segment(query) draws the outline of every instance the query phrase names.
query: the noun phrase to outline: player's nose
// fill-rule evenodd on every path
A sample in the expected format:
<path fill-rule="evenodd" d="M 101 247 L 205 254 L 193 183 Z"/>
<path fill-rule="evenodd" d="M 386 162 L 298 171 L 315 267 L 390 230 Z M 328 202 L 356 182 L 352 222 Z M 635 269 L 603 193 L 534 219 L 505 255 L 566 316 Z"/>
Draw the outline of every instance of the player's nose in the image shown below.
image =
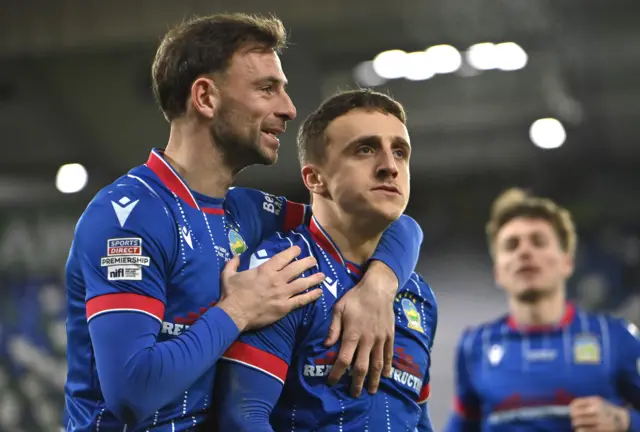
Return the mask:
<path fill-rule="evenodd" d="M 379 175 L 385 174 L 392 178 L 396 178 L 399 172 L 396 158 L 391 149 L 384 149 L 378 153 L 379 157 L 379 161 L 378 170 Z"/>
<path fill-rule="evenodd" d="M 297 116 L 297 111 L 295 106 L 292 100 L 287 92 L 283 92 L 278 110 L 276 113 L 276 116 L 286 121 L 294 120 Z"/>

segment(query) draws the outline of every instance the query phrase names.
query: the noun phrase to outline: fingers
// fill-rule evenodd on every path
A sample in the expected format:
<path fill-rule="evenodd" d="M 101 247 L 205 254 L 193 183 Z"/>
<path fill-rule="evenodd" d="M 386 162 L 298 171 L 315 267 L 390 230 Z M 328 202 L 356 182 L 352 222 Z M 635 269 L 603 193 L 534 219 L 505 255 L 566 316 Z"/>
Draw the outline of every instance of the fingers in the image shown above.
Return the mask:
<path fill-rule="evenodd" d="M 365 340 L 361 337 L 358 345 L 355 363 L 353 367 L 351 390 L 351 395 L 354 397 L 360 397 L 364 383 L 369 367 L 371 353 L 373 346 L 373 341 Z"/>
<path fill-rule="evenodd" d="M 240 263 L 240 259 L 239 256 L 235 256 L 227 262 L 224 267 L 221 273 L 222 278 L 226 278 L 238 272 L 237 271 Z"/>
<path fill-rule="evenodd" d="M 286 282 L 288 282 L 298 277 L 305 271 L 315 266 L 317 262 L 315 258 L 311 256 L 291 262 L 279 271 L 280 274 Z"/>
<path fill-rule="evenodd" d="M 598 416 L 596 415 L 588 414 L 584 415 L 571 416 L 572 426 L 577 429 L 584 428 L 584 430 L 590 430 L 591 428 L 595 428 L 598 424 Z"/>
<path fill-rule="evenodd" d="M 358 342 L 360 338 L 358 334 L 352 333 L 350 334 L 345 334 L 342 339 L 342 344 L 338 355 L 329 375 L 328 380 L 330 385 L 336 384 L 344 374 L 349 366 L 351 365 Z"/>
<path fill-rule="evenodd" d="M 341 303 L 337 303 L 334 307 L 332 321 L 330 325 L 328 335 L 324 343 L 326 347 L 332 346 L 338 342 L 341 333 L 342 327 L 342 317 L 344 309 Z"/>
<path fill-rule="evenodd" d="M 383 375 L 386 377 L 391 377 L 392 373 L 393 360 L 394 352 L 394 332 L 391 332 L 387 338 L 384 345 L 384 368 Z"/>
<path fill-rule="evenodd" d="M 286 287 L 286 294 L 290 297 L 294 296 L 301 293 L 310 288 L 321 283 L 325 279 L 325 275 L 322 273 L 316 273 L 306 277 L 297 279 L 289 283 Z"/>
<path fill-rule="evenodd" d="M 375 394 L 378 389 L 382 372 L 383 371 L 385 352 L 385 341 L 381 340 L 375 343 L 371 352 L 367 382 L 367 391 L 371 394 Z"/>
<path fill-rule="evenodd" d="M 600 407 L 594 399 L 588 397 L 584 398 L 578 398 L 571 402 L 570 407 L 570 413 L 573 427 L 577 430 L 586 431 L 594 430 L 598 424 Z"/>
<path fill-rule="evenodd" d="M 282 270 L 286 266 L 301 253 L 301 248 L 297 246 L 293 246 L 275 255 L 268 261 L 262 265 L 262 266 L 271 270 L 278 271 Z"/>
<path fill-rule="evenodd" d="M 322 289 L 318 288 L 313 290 L 306 293 L 295 296 L 290 299 L 289 298 L 288 307 L 289 312 L 296 309 L 304 306 L 316 300 L 321 297 L 322 293 Z"/>

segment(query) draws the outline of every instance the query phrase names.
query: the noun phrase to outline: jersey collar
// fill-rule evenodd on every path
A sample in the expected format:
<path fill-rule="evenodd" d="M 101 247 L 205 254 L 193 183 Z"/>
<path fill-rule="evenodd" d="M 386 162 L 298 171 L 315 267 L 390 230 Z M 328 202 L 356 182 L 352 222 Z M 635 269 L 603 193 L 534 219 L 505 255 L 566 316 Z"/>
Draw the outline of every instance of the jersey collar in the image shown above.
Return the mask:
<path fill-rule="evenodd" d="M 314 216 L 312 216 L 309 225 L 309 230 L 314 241 L 326 252 L 333 258 L 340 263 L 351 273 L 359 277 L 363 276 L 360 267 L 349 261 L 344 258 L 335 244 L 328 234 L 320 225 Z"/>
<path fill-rule="evenodd" d="M 224 209 L 217 207 L 201 207 L 195 198 L 193 193 L 178 173 L 164 158 L 164 151 L 159 149 L 153 148 L 145 165 L 152 171 L 169 190 L 185 202 L 190 206 L 206 213 L 215 214 L 224 214 Z"/>
<path fill-rule="evenodd" d="M 507 324 L 510 329 L 526 333 L 542 333 L 565 328 L 572 323 L 576 314 L 575 306 L 571 303 L 566 303 L 564 314 L 561 319 L 557 324 L 553 325 L 520 326 L 512 315 L 509 315 L 507 319 Z"/>

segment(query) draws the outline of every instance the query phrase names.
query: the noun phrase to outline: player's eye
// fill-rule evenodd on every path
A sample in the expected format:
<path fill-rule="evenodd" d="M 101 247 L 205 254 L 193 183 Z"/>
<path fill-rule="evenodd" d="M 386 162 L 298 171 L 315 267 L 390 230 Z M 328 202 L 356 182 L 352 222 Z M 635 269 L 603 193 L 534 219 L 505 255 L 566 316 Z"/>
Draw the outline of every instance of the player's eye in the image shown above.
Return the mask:
<path fill-rule="evenodd" d="M 406 159 L 407 155 L 407 152 L 403 149 L 396 149 L 394 152 L 394 156 L 399 159 Z"/>
<path fill-rule="evenodd" d="M 504 246 L 505 250 L 510 251 L 517 249 L 519 242 L 517 238 L 509 238 L 504 244 Z"/>
<path fill-rule="evenodd" d="M 262 91 L 268 94 L 274 94 L 276 91 L 275 86 L 271 85 L 267 85 L 269 86 L 262 87 L 261 90 Z"/>
<path fill-rule="evenodd" d="M 547 240 L 544 236 L 540 235 L 536 235 L 532 236 L 532 244 L 536 247 L 542 247 L 546 246 L 547 242 Z"/>
<path fill-rule="evenodd" d="M 369 146 L 361 146 L 357 149 L 357 153 L 360 154 L 369 154 L 373 153 L 373 149 Z"/>

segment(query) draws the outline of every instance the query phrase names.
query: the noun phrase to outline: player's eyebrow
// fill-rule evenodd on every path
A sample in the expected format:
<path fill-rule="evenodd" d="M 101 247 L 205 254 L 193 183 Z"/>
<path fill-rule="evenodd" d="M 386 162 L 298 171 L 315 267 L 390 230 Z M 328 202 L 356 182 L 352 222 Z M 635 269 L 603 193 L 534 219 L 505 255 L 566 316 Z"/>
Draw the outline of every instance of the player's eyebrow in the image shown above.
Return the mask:
<path fill-rule="evenodd" d="M 379 146 L 382 140 L 379 135 L 367 135 L 358 137 L 353 140 L 348 144 L 347 148 L 352 148 L 355 146 L 362 145 Z M 410 152 L 411 146 L 406 139 L 400 136 L 395 136 L 392 140 L 392 145 L 395 147 L 401 147 Z"/>
<path fill-rule="evenodd" d="M 288 81 L 285 79 L 280 78 L 275 76 L 268 76 L 270 77 L 265 77 L 260 79 L 255 82 L 255 84 L 259 86 L 268 85 L 270 84 L 276 86 L 282 86 L 282 88 L 286 89 L 288 85 Z"/>
<path fill-rule="evenodd" d="M 393 138 L 392 145 L 395 146 L 403 148 L 405 151 L 410 152 L 411 150 L 411 146 L 409 142 L 403 137 L 399 136 L 397 136 Z"/>
<path fill-rule="evenodd" d="M 367 145 L 376 146 L 380 144 L 381 138 L 377 135 L 366 135 L 364 136 L 360 136 L 349 142 L 348 148 L 352 148 L 359 145 Z"/>

